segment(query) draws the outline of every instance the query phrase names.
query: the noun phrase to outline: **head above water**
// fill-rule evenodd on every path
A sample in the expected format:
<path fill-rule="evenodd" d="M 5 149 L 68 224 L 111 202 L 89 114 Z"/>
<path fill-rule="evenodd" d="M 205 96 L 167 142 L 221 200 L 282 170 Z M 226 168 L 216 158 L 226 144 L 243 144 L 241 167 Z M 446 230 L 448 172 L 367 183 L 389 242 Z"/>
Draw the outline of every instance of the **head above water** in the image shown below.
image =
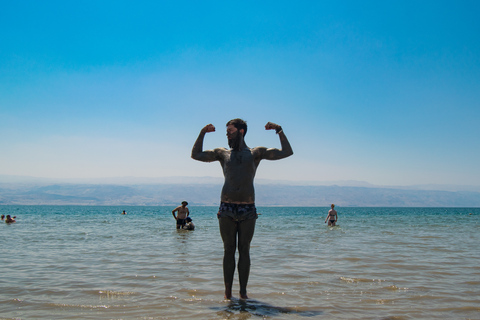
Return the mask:
<path fill-rule="evenodd" d="M 335 206 L 334 204 L 331 204 L 331 205 L 332 210 Z"/>
<path fill-rule="evenodd" d="M 238 130 L 244 129 L 243 130 L 243 137 L 246 135 L 247 131 L 247 123 L 243 120 L 239 118 L 235 118 L 237 119 L 233 119 L 227 122 L 226 126 L 232 125 Z"/>
<path fill-rule="evenodd" d="M 188 202 L 186 201 L 182 201 L 182 203 L 180 204 L 184 205 L 188 205 Z"/>

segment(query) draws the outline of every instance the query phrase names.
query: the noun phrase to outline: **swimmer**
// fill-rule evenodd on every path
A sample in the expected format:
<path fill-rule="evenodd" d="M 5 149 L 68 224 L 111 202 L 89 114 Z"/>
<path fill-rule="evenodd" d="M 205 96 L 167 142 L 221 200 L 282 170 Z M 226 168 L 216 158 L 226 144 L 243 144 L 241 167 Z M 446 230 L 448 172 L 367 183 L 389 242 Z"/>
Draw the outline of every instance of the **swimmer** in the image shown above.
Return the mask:
<path fill-rule="evenodd" d="M 328 219 L 328 226 L 335 226 L 338 218 L 337 213 L 334 209 L 335 205 L 333 204 L 331 204 L 331 208 L 329 211 L 327 216 L 325 220 L 325 222 L 326 224 Z"/>
<path fill-rule="evenodd" d="M 195 229 L 195 225 L 193 223 L 191 218 L 189 217 L 188 217 L 185 219 L 186 223 L 184 229 L 187 230 L 193 230 Z"/>

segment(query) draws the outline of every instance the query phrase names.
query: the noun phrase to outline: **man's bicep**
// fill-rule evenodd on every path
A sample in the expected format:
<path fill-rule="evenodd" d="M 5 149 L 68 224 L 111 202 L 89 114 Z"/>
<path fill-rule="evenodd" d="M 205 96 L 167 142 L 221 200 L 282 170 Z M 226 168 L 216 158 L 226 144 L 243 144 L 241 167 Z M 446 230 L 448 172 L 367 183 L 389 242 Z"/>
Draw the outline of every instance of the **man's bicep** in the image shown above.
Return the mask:
<path fill-rule="evenodd" d="M 275 148 L 264 148 L 266 149 L 262 152 L 263 154 L 262 159 L 271 160 L 276 160 L 284 158 L 286 156 L 282 150 Z"/>
<path fill-rule="evenodd" d="M 219 160 L 221 156 L 222 149 L 217 148 L 217 149 L 212 150 L 208 150 L 202 151 L 203 152 L 197 154 L 195 158 L 197 160 L 207 162 L 211 162 Z"/>

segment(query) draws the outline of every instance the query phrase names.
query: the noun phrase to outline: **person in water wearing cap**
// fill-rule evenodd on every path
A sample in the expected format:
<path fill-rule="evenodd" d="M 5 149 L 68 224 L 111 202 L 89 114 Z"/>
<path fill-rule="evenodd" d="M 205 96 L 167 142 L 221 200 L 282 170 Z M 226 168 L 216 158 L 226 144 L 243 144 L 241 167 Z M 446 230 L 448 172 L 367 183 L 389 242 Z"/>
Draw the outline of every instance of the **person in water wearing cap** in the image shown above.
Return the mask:
<path fill-rule="evenodd" d="M 212 150 L 203 150 L 203 142 L 206 133 L 214 132 L 215 128 L 211 123 L 202 128 L 192 150 L 191 157 L 196 160 L 206 162 L 218 161 L 222 167 L 225 180 L 221 193 L 221 201 L 218 213 L 219 227 L 224 246 L 223 273 L 224 273 L 225 299 L 232 299 L 232 287 L 235 269 L 235 254 L 237 247 L 239 252 L 238 269 L 241 299 L 248 299 L 246 290 L 250 269 L 250 244 L 253 237 L 256 220 L 258 216 L 256 211 L 255 202 L 254 179 L 257 168 L 261 160 L 276 160 L 286 158 L 294 153 L 280 125 L 270 122 L 265 125 L 265 130 L 275 130 L 280 140 L 281 149 L 261 147 L 249 148 L 246 144 L 244 138 L 247 131 L 247 125 L 245 121 L 237 118 L 229 121 L 226 125 L 227 138 L 230 149 L 224 148 L 216 148 Z"/>
<path fill-rule="evenodd" d="M 186 223 L 184 227 L 185 230 L 193 230 L 195 229 L 195 225 L 193 223 L 191 218 L 189 217 L 188 217 L 185 219 Z"/>
<path fill-rule="evenodd" d="M 189 216 L 189 210 L 187 207 L 188 203 L 187 201 L 183 201 L 181 206 L 176 207 L 172 212 L 173 217 L 177 220 L 176 224 L 177 228 L 178 229 L 182 228 L 183 229 L 186 223 L 185 219 Z M 174 212 L 178 212 L 177 216 Z"/>

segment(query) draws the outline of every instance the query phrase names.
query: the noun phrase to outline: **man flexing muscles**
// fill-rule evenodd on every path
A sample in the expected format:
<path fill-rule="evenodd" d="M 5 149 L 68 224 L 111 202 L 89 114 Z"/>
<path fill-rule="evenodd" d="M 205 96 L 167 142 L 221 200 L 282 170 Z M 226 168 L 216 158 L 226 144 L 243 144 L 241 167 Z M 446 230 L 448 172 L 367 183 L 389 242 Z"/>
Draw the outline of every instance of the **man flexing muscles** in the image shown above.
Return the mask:
<path fill-rule="evenodd" d="M 265 130 L 275 130 L 280 139 L 281 149 L 261 147 L 249 148 L 244 141 L 244 137 L 247 131 L 247 123 L 241 119 L 232 119 L 227 124 L 227 138 L 230 149 L 222 148 L 216 148 L 212 150 L 203 150 L 203 141 L 206 133 L 215 132 L 215 127 L 211 124 L 206 125 L 201 131 L 192 149 L 192 158 L 199 161 L 207 162 L 220 161 L 225 179 L 221 194 L 221 202 L 218 214 L 220 232 L 224 245 L 224 253 L 223 266 L 225 289 L 225 298 L 229 300 L 232 296 L 232 289 L 235 267 L 235 253 L 238 241 L 239 258 L 238 267 L 240 290 L 240 296 L 243 300 L 248 298 L 246 289 L 250 270 L 250 243 L 253 236 L 257 214 L 255 204 L 254 177 L 258 166 L 261 160 L 276 160 L 288 157 L 294 153 L 280 125 L 269 122 L 265 125 Z"/>

